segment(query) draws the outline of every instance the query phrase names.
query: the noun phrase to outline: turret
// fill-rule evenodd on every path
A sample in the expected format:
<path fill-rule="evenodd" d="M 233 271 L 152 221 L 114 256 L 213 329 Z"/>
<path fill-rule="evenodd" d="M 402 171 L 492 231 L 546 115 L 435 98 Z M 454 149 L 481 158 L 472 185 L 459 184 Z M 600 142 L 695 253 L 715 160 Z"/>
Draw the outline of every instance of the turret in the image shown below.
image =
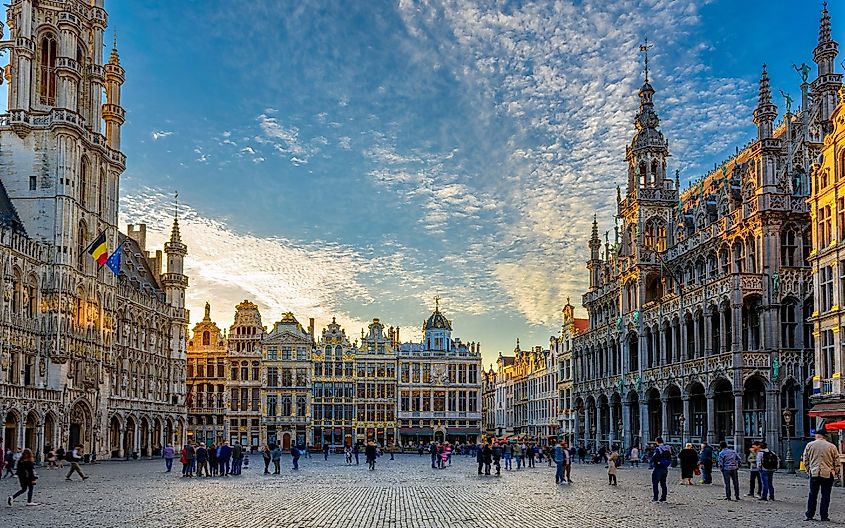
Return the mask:
<path fill-rule="evenodd" d="M 838 52 L 838 43 L 831 38 L 831 28 L 829 12 L 825 1 L 820 22 L 819 37 L 818 44 L 813 53 L 813 59 L 817 66 L 817 78 L 811 83 L 813 102 L 819 106 L 818 119 L 821 124 L 824 136 L 832 131 L 831 116 L 838 103 L 838 91 L 842 84 L 842 74 L 835 73 L 835 62 Z"/>
<path fill-rule="evenodd" d="M 104 66 L 105 74 L 106 102 L 102 107 L 102 115 L 106 125 L 106 141 L 108 146 L 115 150 L 120 150 L 120 141 L 121 127 L 125 120 L 125 113 L 120 101 L 121 87 L 125 80 L 125 70 L 121 67 L 115 38 L 114 45 L 108 63 Z"/>
<path fill-rule="evenodd" d="M 769 79 L 765 63 L 762 68 L 761 78 L 759 83 L 758 104 L 753 114 L 753 119 L 758 129 L 758 140 L 768 139 L 772 137 L 773 129 L 773 123 L 777 116 L 777 108 L 772 101 Z"/>
<path fill-rule="evenodd" d="M 589 242 L 590 254 L 590 259 L 587 266 L 590 272 L 590 283 L 589 288 L 591 291 L 599 286 L 600 268 L 601 264 L 600 257 L 600 251 L 601 243 L 598 232 L 597 218 L 595 214 L 592 226 L 592 234 Z"/>
<path fill-rule="evenodd" d="M 185 291 L 188 285 L 188 279 L 184 272 L 184 259 L 187 254 L 187 249 L 186 245 L 182 243 L 179 228 L 178 219 L 174 217 L 170 240 L 164 245 L 164 251 L 167 258 L 167 272 L 163 274 L 161 280 L 164 287 L 168 303 L 177 308 L 185 308 Z"/>

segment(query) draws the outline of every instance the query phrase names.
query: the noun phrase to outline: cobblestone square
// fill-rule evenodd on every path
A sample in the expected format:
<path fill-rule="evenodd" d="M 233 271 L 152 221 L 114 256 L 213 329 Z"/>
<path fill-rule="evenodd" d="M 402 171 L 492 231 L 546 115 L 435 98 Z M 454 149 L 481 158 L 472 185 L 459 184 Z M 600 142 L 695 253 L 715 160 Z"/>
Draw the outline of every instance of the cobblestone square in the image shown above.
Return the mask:
<path fill-rule="evenodd" d="M 176 527 L 346 527 L 350 526 L 431 528 L 438 527 L 501 527 L 620 526 L 639 527 L 694 526 L 699 527 L 750 526 L 787 527 L 802 523 L 805 497 L 805 479 L 778 474 L 776 480 L 777 502 L 771 503 L 743 497 L 742 502 L 723 502 L 721 475 L 715 477 L 716 486 L 677 486 L 678 470 L 670 472 L 669 504 L 650 505 L 650 482 L 647 468 L 620 470 L 618 488 L 608 487 L 604 466 L 574 465 L 572 485 L 554 486 L 554 469 L 541 463 L 536 468 L 502 472 L 502 477 L 477 476 L 473 459 L 456 456 L 450 469 L 431 470 L 428 456 L 400 455 L 393 461 L 380 457 L 375 472 L 368 471 L 362 457 L 360 466 L 347 466 L 342 455 L 333 455 L 326 463 L 321 456 L 301 460 L 301 471 L 292 472 L 289 457 L 284 457 L 281 476 L 264 475 L 260 456 L 251 456 L 251 465 L 239 477 L 182 479 L 178 462 L 170 474 L 165 474 L 163 461 L 113 462 L 83 466 L 89 480 L 66 482 L 62 472 L 41 469 L 35 499 L 39 506 L 28 508 L 20 498 L 12 508 L 0 508 L 0 526 L 20 528 L 74 526 L 106 527 L 123 526 Z M 834 489 L 831 516 L 834 524 L 845 524 L 842 488 Z M 0 480 L 3 497 L 17 489 L 17 479 Z M 746 483 L 749 473 L 743 472 L 740 481 Z"/>

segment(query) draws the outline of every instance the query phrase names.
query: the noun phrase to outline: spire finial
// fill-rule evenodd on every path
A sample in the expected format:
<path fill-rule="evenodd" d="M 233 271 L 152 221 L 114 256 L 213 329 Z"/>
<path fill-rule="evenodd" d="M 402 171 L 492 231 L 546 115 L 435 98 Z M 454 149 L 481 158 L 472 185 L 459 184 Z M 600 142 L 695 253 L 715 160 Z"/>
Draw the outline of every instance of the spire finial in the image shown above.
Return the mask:
<path fill-rule="evenodd" d="M 831 21 L 829 13 L 827 7 L 827 1 L 823 2 L 823 7 L 822 16 L 820 21 L 819 40 L 819 44 L 823 44 L 831 41 Z"/>
<path fill-rule="evenodd" d="M 116 50 L 117 48 L 117 32 L 116 28 L 113 32 L 113 49 Z"/>
<path fill-rule="evenodd" d="M 639 51 L 644 54 L 644 64 L 645 82 L 648 83 L 649 81 L 649 72 L 648 55 L 648 51 L 654 46 L 648 44 L 648 40 L 646 36 L 643 44 L 640 44 Z"/>
<path fill-rule="evenodd" d="M 440 298 L 439 296 L 435 296 L 434 298 L 435 302 L 435 312 L 439 312 L 439 304 Z"/>
<path fill-rule="evenodd" d="M 174 206 L 175 206 L 174 217 L 177 221 L 178 219 L 178 214 L 179 210 L 178 201 L 179 194 L 176 190 L 174 197 L 175 202 Z"/>

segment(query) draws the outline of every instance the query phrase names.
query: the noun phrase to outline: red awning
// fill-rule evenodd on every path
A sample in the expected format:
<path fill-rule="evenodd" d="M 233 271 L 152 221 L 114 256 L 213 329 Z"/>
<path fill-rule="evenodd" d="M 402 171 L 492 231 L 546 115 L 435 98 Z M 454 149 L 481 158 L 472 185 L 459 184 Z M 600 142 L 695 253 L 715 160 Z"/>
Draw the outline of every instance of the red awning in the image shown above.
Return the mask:
<path fill-rule="evenodd" d="M 808 411 L 808 415 L 814 417 L 845 417 L 845 402 L 842 401 L 838 402 L 824 402 L 816 404 Z"/>
<path fill-rule="evenodd" d="M 824 424 L 824 428 L 828 430 L 845 430 L 845 420 L 841 420 L 833 422 L 828 422 Z"/>

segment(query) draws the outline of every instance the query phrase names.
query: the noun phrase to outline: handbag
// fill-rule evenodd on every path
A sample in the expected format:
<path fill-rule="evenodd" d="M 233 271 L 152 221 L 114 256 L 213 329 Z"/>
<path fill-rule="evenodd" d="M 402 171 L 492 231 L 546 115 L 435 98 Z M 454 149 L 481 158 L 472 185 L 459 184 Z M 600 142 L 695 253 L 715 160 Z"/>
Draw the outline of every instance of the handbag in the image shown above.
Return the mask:
<path fill-rule="evenodd" d="M 696 466 L 694 469 L 694 475 L 699 476 L 701 473 L 701 471 L 699 466 Z"/>
<path fill-rule="evenodd" d="M 801 460 L 799 466 L 799 471 L 804 472 L 806 471 L 805 464 L 804 460 Z"/>

